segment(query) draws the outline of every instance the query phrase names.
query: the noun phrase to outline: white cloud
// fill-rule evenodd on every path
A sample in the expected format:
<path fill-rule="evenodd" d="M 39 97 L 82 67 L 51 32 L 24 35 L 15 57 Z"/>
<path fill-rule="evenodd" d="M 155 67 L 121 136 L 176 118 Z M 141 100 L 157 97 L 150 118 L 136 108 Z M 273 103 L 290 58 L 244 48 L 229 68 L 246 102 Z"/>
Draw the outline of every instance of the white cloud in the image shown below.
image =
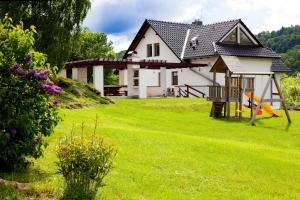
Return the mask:
<path fill-rule="evenodd" d="M 106 32 L 113 43 L 116 52 L 127 48 L 141 25 L 144 19 L 153 19 L 178 22 L 185 22 L 190 23 L 195 19 L 202 19 L 204 24 L 233 19 L 241 18 L 253 33 L 257 33 L 266 30 L 277 30 L 283 26 L 287 26 L 299 24 L 300 20 L 300 0 L 162 0 L 93 0 L 92 7 L 83 24 L 88 27 L 93 31 Z"/>
<path fill-rule="evenodd" d="M 300 0 L 225 0 L 226 4 L 228 8 L 232 9 L 234 12 L 249 16 L 249 18 L 253 18 L 254 23 L 252 24 L 254 32 L 257 32 L 265 30 L 275 30 L 279 29 L 283 26 L 288 26 L 292 25 L 299 24 L 300 20 Z"/>
<path fill-rule="evenodd" d="M 112 41 L 113 43 L 114 50 L 116 53 L 122 50 L 127 50 L 130 44 L 132 39 L 131 38 L 130 39 L 128 35 L 124 34 L 108 34 L 108 39 Z"/>

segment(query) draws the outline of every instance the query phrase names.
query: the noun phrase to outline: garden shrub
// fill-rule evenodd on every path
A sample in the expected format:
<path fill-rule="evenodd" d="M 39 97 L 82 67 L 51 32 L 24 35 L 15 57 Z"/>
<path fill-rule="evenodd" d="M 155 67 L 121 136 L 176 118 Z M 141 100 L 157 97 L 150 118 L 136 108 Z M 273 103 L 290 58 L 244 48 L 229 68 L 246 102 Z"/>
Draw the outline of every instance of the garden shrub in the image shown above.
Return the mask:
<path fill-rule="evenodd" d="M 57 155 L 59 160 L 57 163 L 60 172 L 63 176 L 66 182 L 66 186 L 64 194 L 63 199 L 95 199 L 98 188 L 104 186 L 103 179 L 108 173 L 112 167 L 113 161 L 114 156 L 115 158 L 115 151 L 111 145 L 106 144 L 103 140 L 103 138 L 99 137 L 94 134 L 91 139 L 87 139 L 82 136 L 80 137 L 74 136 L 66 137 L 60 140 L 59 145 L 57 151 Z"/>
<path fill-rule="evenodd" d="M 12 19 L 6 15 L 2 21 L 0 18 L 0 114 L 0 170 L 12 170 L 26 167 L 29 162 L 25 159 L 32 157 L 36 159 L 42 155 L 43 149 L 47 145 L 43 138 L 45 136 L 49 136 L 53 131 L 59 120 L 57 108 L 58 101 L 54 100 L 50 101 L 50 96 L 59 93 L 61 89 L 51 81 L 56 75 L 56 68 L 51 68 L 46 62 L 46 56 L 34 50 L 34 38 L 33 36 L 36 32 L 33 26 L 28 30 L 23 30 L 22 25 L 12 26 Z"/>
<path fill-rule="evenodd" d="M 292 76 L 285 76 L 282 81 L 282 85 L 281 86 L 284 98 L 287 105 L 296 106 L 300 106 L 300 73 L 298 73 Z"/>

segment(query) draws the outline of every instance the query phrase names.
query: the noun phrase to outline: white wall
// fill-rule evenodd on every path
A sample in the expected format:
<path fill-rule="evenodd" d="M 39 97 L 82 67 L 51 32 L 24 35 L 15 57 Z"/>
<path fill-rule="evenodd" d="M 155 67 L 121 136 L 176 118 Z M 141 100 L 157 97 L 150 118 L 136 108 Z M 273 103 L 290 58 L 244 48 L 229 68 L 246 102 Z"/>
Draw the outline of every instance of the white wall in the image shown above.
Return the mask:
<path fill-rule="evenodd" d="M 140 42 L 137 46 L 135 50 L 138 53 L 133 56 L 127 58 L 131 59 L 136 60 L 138 61 L 142 59 L 149 59 L 162 60 L 166 60 L 169 62 L 179 63 L 181 61 L 180 60 L 169 48 L 164 42 L 155 32 L 150 26 L 143 37 Z M 159 43 L 160 45 L 160 56 L 154 56 L 154 43 Z M 147 44 L 153 44 L 152 51 L 152 57 L 147 57 Z"/>
<path fill-rule="evenodd" d="M 193 86 L 197 86 L 212 85 L 212 82 L 206 79 L 188 68 L 183 68 L 185 69 L 179 69 L 179 85 L 182 85 L 187 84 Z M 213 79 L 213 73 L 209 72 L 211 68 L 214 64 L 218 57 L 219 56 L 211 56 L 213 57 L 198 58 L 191 60 L 192 63 L 197 64 L 205 64 L 209 65 L 207 67 L 203 67 L 193 68 L 193 69 L 198 71 L 211 79 Z M 224 84 L 224 74 L 217 74 L 217 80 L 221 85 Z M 195 87 L 207 95 L 208 95 L 208 87 Z"/>
<path fill-rule="evenodd" d="M 169 48 L 161 39 L 155 32 L 151 27 L 149 27 L 144 36 L 138 45 L 135 50 L 138 53 L 131 56 L 127 58 L 135 61 L 139 61 L 144 59 L 159 60 L 165 60 L 168 62 L 178 63 L 181 61 L 180 60 Z M 144 74 L 147 78 L 146 77 L 145 84 L 148 86 L 159 86 L 159 81 L 158 79 L 160 71 L 159 69 L 155 70 L 154 70 L 149 69 L 144 72 Z M 119 75 L 120 79 L 120 84 L 125 85 L 133 84 L 131 79 L 129 80 L 132 75 L 132 74 L 127 75 L 129 74 L 126 73 L 131 73 L 130 70 L 122 70 Z M 128 89 L 128 96 L 137 96 L 138 94 L 138 87 L 130 87 L 130 92 Z M 154 56 L 154 43 L 159 43 L 160 45 L 160 56 Z M 171 71 L 175 71 L 176 69 L 174 70 L 167 70 L 167 87 L 171 87 Z M 152 53 L 153 57 L 147 57 L 147 44 L 153 44 Z M 155 96 L 161 95 L 161 93 L 155 94 L 155 92 L 153 91 L 160 91 L 158 90 L 153 90 L 150 93 Z M 125 78 L 128 77 L 128 79 Z"/>
<path fill-rule="evenodd" d="M 119 85 L 127 85 L 127 77 L 128 79 L 127 74 L 127 69 L 123 69 L 125 70 L 119 70 Z"/>

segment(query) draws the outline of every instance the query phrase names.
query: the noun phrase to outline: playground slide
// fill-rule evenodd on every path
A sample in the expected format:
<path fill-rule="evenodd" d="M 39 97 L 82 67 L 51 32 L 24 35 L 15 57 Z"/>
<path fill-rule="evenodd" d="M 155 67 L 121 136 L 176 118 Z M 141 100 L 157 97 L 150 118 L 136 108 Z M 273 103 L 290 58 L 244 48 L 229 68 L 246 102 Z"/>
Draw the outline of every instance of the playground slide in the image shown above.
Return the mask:
<path fill-rule="evenodd" d="M 266 112 L 273 117 L 280 117 L 275 113 L 274 113 L 271 107 L 266 103 L 262 102 L 261 104 L 261 108 Z M 256 96 L 254 96 L 253 99 L 256 103 L 259 103 L 260 102 L 260 98 Z M 251 92 L 245 92 L 245 95 L 249 98 L 251 98 Z"/>

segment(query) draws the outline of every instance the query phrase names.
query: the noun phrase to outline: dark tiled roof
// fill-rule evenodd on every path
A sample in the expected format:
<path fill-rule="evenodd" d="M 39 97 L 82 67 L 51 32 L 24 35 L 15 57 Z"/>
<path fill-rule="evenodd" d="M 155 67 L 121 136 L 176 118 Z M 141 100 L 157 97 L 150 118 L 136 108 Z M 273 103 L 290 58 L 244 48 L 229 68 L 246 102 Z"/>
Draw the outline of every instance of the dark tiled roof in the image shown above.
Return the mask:
<path fill-rule="evenodd" d="M 184 44 L 185 39 L 187 31 L 191 26 L 190 24 L 178 23 L 160 21 L 152 20 L 146 20 L 154 30 L 161 38 L 170 48 L 176 55 L 179 59 L 180 58 Z"/>
<path fill-rule="evenodd" d="M 213 45 L 213 41 L 215 43 L 218 41 L 230 31 L 236 24 L 240 22 L 239 18 L 236 20 L 226 21 L 212 24 L 202 25 L 192 25 L 188 40 L 188 42 L 185 51 L 184 57 L 187 58 L 195 57 L 200 56 L 206 56 L 213 55 L 215 54 Z M 199 44 L 195 46 L 194 50 L 189 44 L 192 38 L 196 37 L 197 35 L 198 37 Z"/>
<path fill-rule="evenodd" d="M 270 49 L 265 47 L 255 46 L 249 46 L 237 45 L 233 45 L 218 44 L 216 47 L 217 53 L 221 55 L 236 56 L 240 56 L 259 57 L 265 57 L 280 58 L 280 56 L 276 53 Z"/>
<path fill-rule="evenodd" d="M 235 20 L 227 21 L 222 22 L 204 25 L 177 23 L 153 20 L 146 20 L 139 31 L 136 36 L 126 53 L 124 57 L 126 59 L 128 51 L 134 50 L 138 44 L 149 27 L 152 27 L 158 35 L 167 45 L 174 53 L 179 59 L 181 55 L 188 29 L 190 29 L 189 35 L 184 53 L 184 59 L 189 59 L 195 57 L 211 56 L 217 54 L 221 55 L 242 56 L 262 57 L 279 58 L 280 56 L 270 49 L 263 47 L 260 43 L 240 19 Z M 230 45 L 220 44 L 218 41 L 225 36 L 228 32 L 234 28 L 240 22 L 249 32 L 252 35 L 259 45 L 255 46 Z M 190 45 L 191 40 L 196 36 L 198 37 L 198 43 L 194 49 Z M 215 48 L 213 44 L 213 43 L 215 43 Z"/>
<path fill-rule="evenodd" d="M 273 58 L 272 60 L 272 64 L 271 71 L 276 72 L 291 72 L 291 70 L 284 64 L 280 58 Z"/>

